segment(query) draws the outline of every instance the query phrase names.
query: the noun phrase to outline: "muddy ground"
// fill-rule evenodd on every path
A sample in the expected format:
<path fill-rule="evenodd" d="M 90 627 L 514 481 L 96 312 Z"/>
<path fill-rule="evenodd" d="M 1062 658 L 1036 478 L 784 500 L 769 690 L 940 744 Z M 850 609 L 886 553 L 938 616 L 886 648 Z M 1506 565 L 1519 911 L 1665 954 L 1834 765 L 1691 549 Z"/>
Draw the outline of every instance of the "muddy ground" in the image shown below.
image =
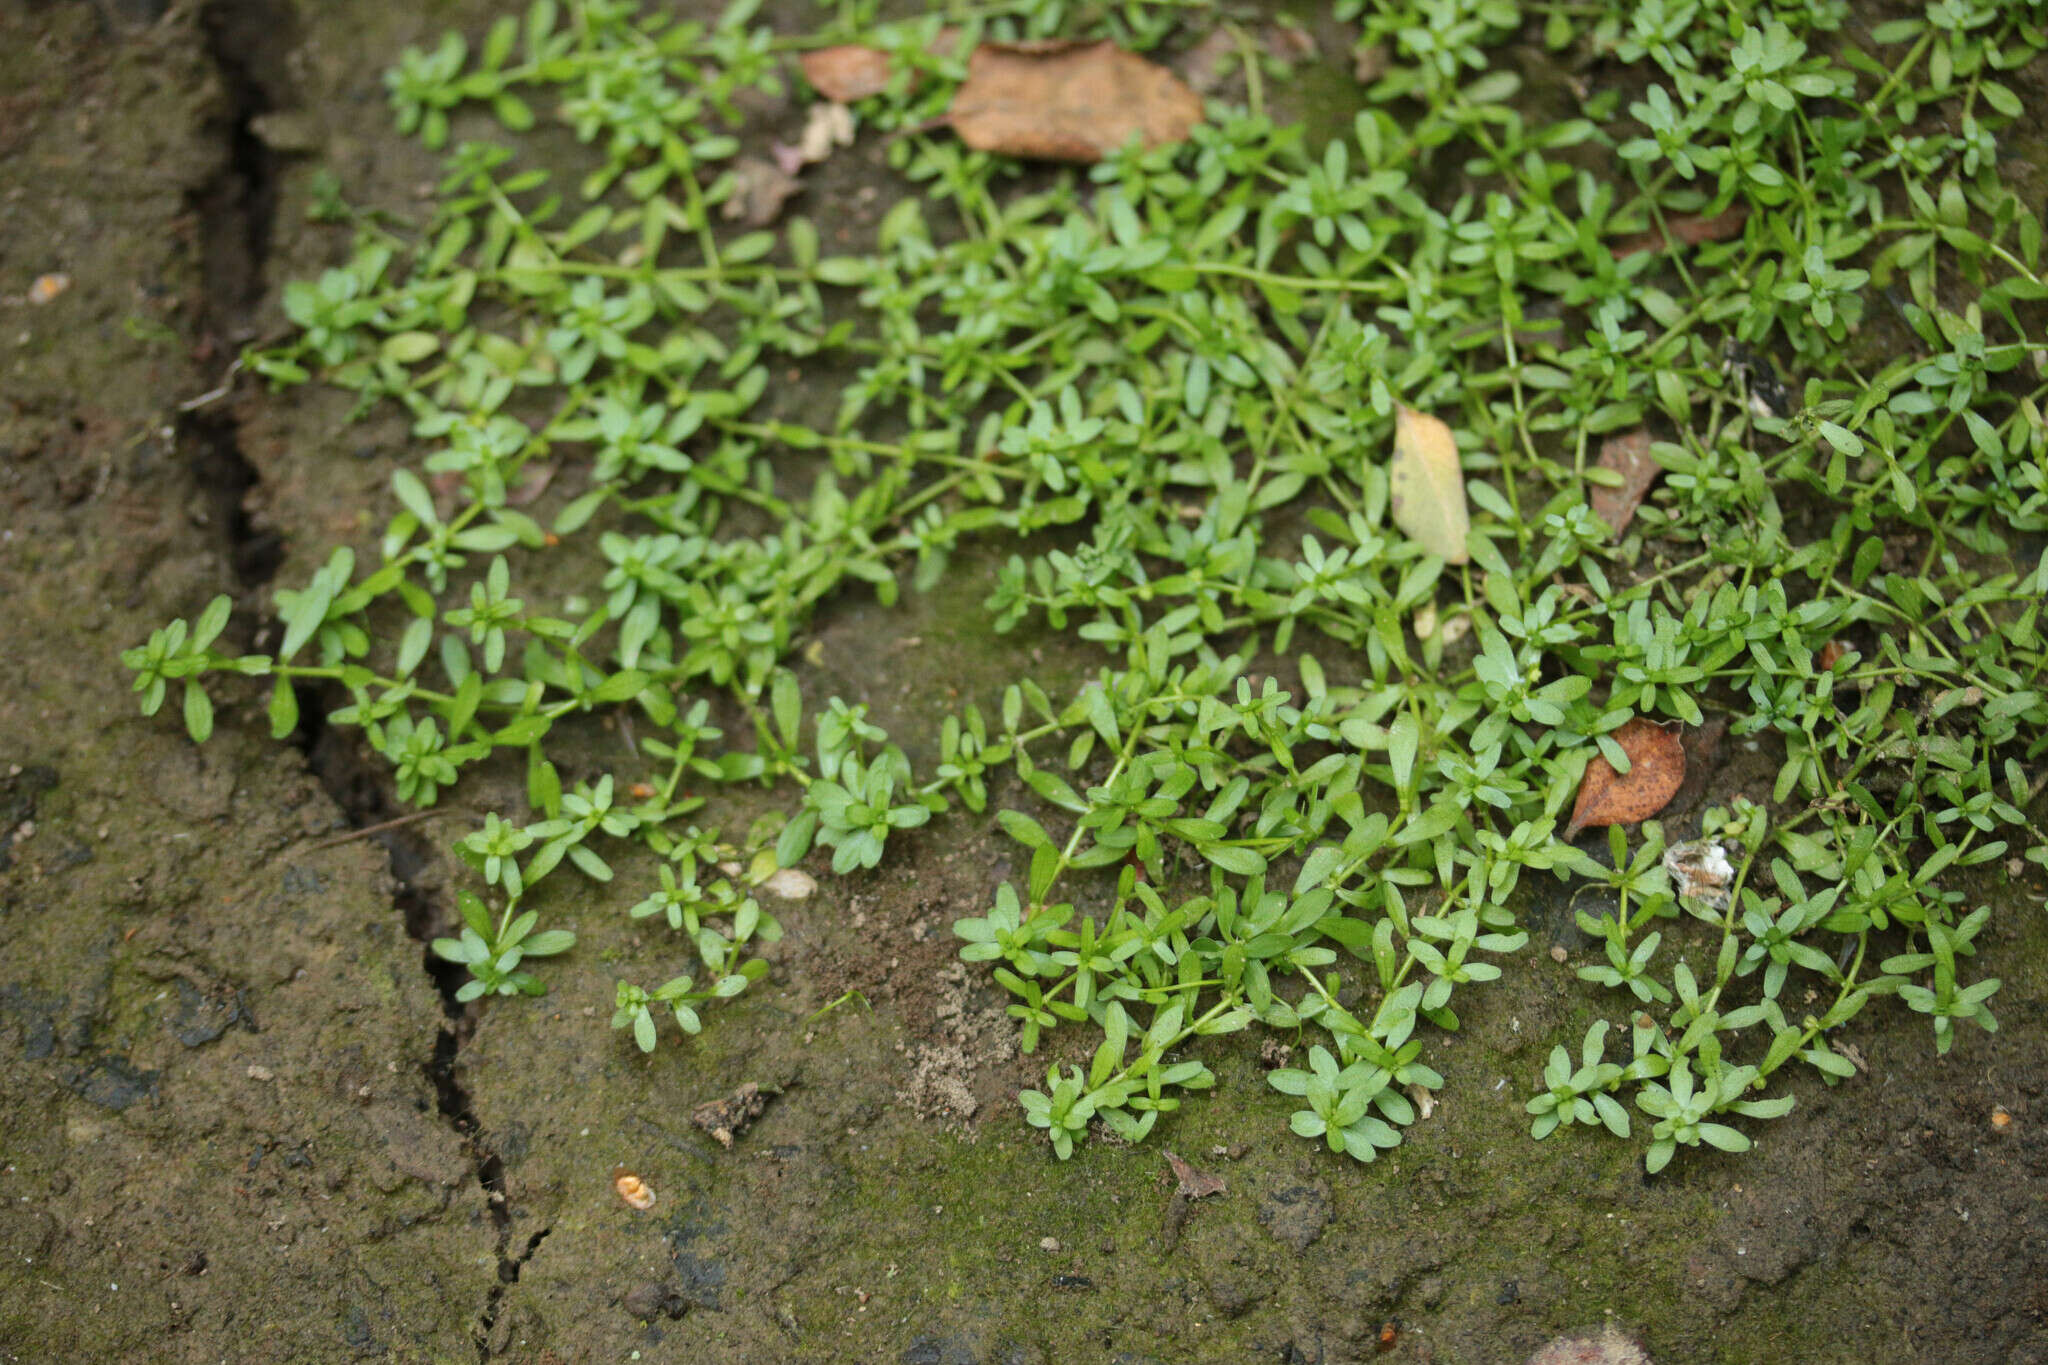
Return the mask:
<path fill-rule="evenodd" d="M 4 1361 L 1348 1362 L 1376 1358 L 1395 1319 L 1388 1361 L 1516 1362 L 1558 1331 L 1618 1321 L 1664 1362 L 2048 1362 L 2048 944 L 2039 878 L 1989 891 L 2006 902 L 1986 938 L 2003 1029 L 1936 1058 L 1923 1020 L 1874 1007 L 1848 1031 L 1869 1073 L 1833 1091 L 1802 1075 L 1797 1109 L 1740 1158 L 1699 1151 L 1646 1181 L 1636 1147 L 1573 1133 L 1533 1144 L 1519 1111 L 1545 1053 L 1608 1005 L 1545 950 L 1582 948 L 1563 903 L 1534 902 L 1527 968 L 1472 996 L 1466 1031 L 1428 1044 L 1450 1084 L 1435 1115 L 1375 1166 L 1339 1161 L 1285 1134 L 1286 1100 L 1262 1085 L 1256 1039 L 1209 1040 L 1220 1083 L 1141 1149 L 1091 1143 L 1064 1165 L 1022 1126 L 1012 1097 L 1034 1068 L 1013 1055 L 994 991 L 955 962 L 950 921 L 983 906 L 1009 855 L 982 819 L 948 816 L 881 866 L 788 907 L 768 988 L 715 1015 L 699 1042 L 643 1057 L 606 1025 L 618 963 L 659 981 L 673 946 L 622 916 L 631 895 L 557 883 L 549 913 L 582 935 L 542 1001 L 455 1012 L 421 942 L 447 924 L 452 875 L 439 851 L 498 797 L 488 777 L 431 820 L 377 840 L 340 838 L 395 809 L 345 735 L 271 744 L 256 689 L 223 688 L 216 738 L 194 749 L 170 717 L 137 716 L 116 651 L 227 590 L 246 633 L 281 584 L 385 517 L 389 469 L 413 456 L 396 422 L 344 425 L 342 402 L 308 387 L 275 397 L 250 386 L 186 414 L 245 340 L 277 325 L 277 289 L 346 249 L 346 233 L 305 221 L 310 177 L 326 166 L 362 201 L 402 203 L 431 166 L 388 130 L 378 73 L 398 48 L 493 7 L 267 0 L 0 0 L 0 391 L 0 1357 Z M 1029 663 L 1054 680 L 1072 657 L 985 633 L 973 564 L 934 597 L 827 609 L 805 684 L 867 699 L 915 747 L 931 702 L 977 695 Z M 859 188 L 890 178 L 877 153 L 857 151 L 808 194 L 803 210 L 858 237 L 876 213 Z M 689 1121 L 692 1107 L 752 1081 L 770 1100 L 728 1151 Z M 1172 1220 L 1164 1147 L 1226 1177 L 1228 1192 Z M 611 1183 L 623 1162 L 655 1189 L 653 1210 L 629 1209 Z M 50 270 L 75 283 L 45 307 L 18 297 Z M 592 729 L 591 768 L 621 764 L 621 738 Z"/>

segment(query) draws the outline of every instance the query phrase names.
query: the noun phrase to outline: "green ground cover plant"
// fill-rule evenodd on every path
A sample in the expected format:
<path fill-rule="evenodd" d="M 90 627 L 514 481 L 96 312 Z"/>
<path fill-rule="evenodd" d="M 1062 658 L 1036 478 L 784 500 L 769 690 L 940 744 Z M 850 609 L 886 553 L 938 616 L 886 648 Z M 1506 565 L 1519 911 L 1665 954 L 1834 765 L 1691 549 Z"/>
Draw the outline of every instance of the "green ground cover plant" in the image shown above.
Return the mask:
<path fill-rule="evenodd" d="M 1189 1043 L 1259 1024 L 1305 1042 L 1306 1068 L 1271 1071 L 1298 1135 L 1364 1162 L 1397 1143 L 1444 1079 L 1427 1064 L 1429 1032 L 1459 1027 L 1456 999 L 1527 952 L 1525 877 L 1571 879 L 1625 1050 L 1610 1061 L 1608 1019 L 1553 1054 L 1528 1105 L 1536 1138 L 1577 1123 L 1643 1141 L 1652 1172 L 1686 1145 L 1742 1150 L 1753 1124 L 1788 1112 L 1787 1066 L 1853 1075 L 1828 1036 L 1881 996 L 1929 1017 L 1936 1047 L 1994 1023 L 1972 880 L 2048 854 L 2042 823 L 2048 550 L 2048 342 L 2040 218 L 1999 178 L 2000 139 L 2024 111 L 2006 76 L 2048 47 L 2048 7 L 1936 0 L 1919 16 L 1851 32 L 1846 4 L 1342 0 L 1382 71 L 1347 128 L 1320 146 L 1269 112 L 1257 17 L 1228 4 L 1003 0 L 884 23 L 869 0 L 830 5 L 813 34 L 774 33 L 743 0 L 715 23 L 677 22 L 617 0 L 537 1 L 523 16 L 401 56 L 386 81 L 399 128 L 445 154 L 445 176 L 418 223 L 325 206 L 354 238 L 344 262 L 283 292 L 295 337 L 243 360 L 277 387 L 319 381 L 410 412 L 424 459 L 400 471 L 374 564 L 340 548 L 304 586 L 277 591 L 274 653 L 224 653 L 225 597 L 124 655 L 149 714 L 176 690 L 194 740 L 213 728 L 207 674 L 267 676 L 280 739 L 316 694 L 390 764 L 399 799 L 424 807 L 483 763 L 523 763 L 528 810 L 496 812 L 455 847 L 478 877 L 440 954 L 469 968 L 464 998 L 544 990 L 526 963 L 572 947 L 527 901 L 563 864 L 607 884 L 612 850 L 636 842 L 661 859 L 658 884 L 617 894 L 620 909 L 684 935 L 701 968 L 657 986 L 619 982 L 614 1022 L 646 1049 L 765 974 L 751 946 L 780 933 L 756 888 L 811 855 L 851 874 L 954 806 L 1001 825 L 1029 866 L 955 932 L 1007 993 L 1027 1052 L 1061 1029 L 1089 1041 L 1020 1101 L 1062 1158 L 1097 1128 L 1136 1141 L 1212 1075 Z M 921 774 L 857 699 L 807 697 L 793 653 L 836 596 L 930 588 L 971 541 L 1012 548 L 987 590 L 995 627 L 1072 632 L 1103 660 L 1071 696 L 1024 679 L 942 721 L 937 767 Z M 1163 54 L 1220 26 L 1236 37 L 1244 100 L 1216 100 L 1186 143 L 1032 175 L 935 127 L 977 41 L 1080 33 Z M 858 39 L 895 54 L 891 86 L 853 109 L 908 189 L 862 253 L 829 255 L 808 219 L 729 231 L 743 95 L 784 90 L 790 52 Z M 1695 727 L 1714 717 L 1779 763 L 1771 789 L 1723 802 L 1682 847 L 1655 821 L 1570 843 L 1560 829 L 1590 760 L 1629 768 L 1614 732 L 1636 716 Z M 1462 544 L 1425 547 L 1395 525 L 1388 463 L 1400 405 L 1449 423 L 1472 515 Z M 563 785 L 554 756 L 579 713 L 625 712 L 654 771 Z M 1606 439 L 1642 430 L 1662 481 L 1621 530 L 1594 513 Z M 831 421 L 766 416 L 771 371 L 826 357 L 852 372 Z M 692 822 L 714 784 L 766 786 L 787 806 L 731 837 Z M 591 152 L 578 184 L 525 164 L 520 132 L 560 118 Z M 1583 79 L 1557 115 L 1526 113 L 1530 34 Z M 518 586 L 522 563 L 582 551 L 588 583 L 551 601 Z M 514 493 L 551 462 L 577 470 L 533 503 Z"/>

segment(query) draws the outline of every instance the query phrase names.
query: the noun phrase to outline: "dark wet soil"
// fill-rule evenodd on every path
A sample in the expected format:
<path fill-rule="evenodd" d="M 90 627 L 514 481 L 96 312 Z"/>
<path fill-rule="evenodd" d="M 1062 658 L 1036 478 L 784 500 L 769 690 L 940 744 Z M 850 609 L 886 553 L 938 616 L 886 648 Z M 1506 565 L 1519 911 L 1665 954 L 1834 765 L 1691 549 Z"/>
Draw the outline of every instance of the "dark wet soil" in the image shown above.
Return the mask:
<path fill-rule="evenodd" d="M 672 946 L 624 918 L 622 895 L 553 883 L 547 912 L 582 936 L 541 1001 L 455 1011 L 421 944 L 446 922 L 452 874 L 438 851 L 496 797 L 489 776 L 434 819 L 377 838 L 336 839 L 397 809 L 342 735 L 271 744 L 256 690 L 223 689 L 216 738 L 195 750 L 168 717 L 138 717 L 116 651 L 226 590 L 259 620 L 271 576 L 293 583 L 336 542 L 365 539 L 406 438 L 388 417 L 350 426 L 335 395 L 248 388 L 187 414 L 243 342 L 277 325 L 276 290 L 345 249 L 346 235 L 304 221 L 312 174 L 327 166 L 359 201 L 403 206 L 431 164 L 388 131 L 378 73 L 396 50 L 494 7 L 264 0 L 0 0 L 0 296 L 56 270 L 75 283 L 49 305 L 0 305 L 0 1283 L 0 1361 L 470 1361 L 1335 1362 L 1388 1361 L 1517 1362 L 1560 1331 L 1624 1324 L 1663 1362 L 2048 1361 L 2048 945 L 2038 880 L 2009 886 L 1985 952 L 2003 978 L 2001 1028 L 1937 1059 L 1919 1020 L 1873 1008 L 1849 1032 L 1869 1072 L 1836 1089 L 1800 1079 L 1797 1109 L 1740 1158 L 1694 1153 L 1648 1182 L 1631 1147 L 1576 1136 L 1529 1142 L 1519 1107 L 1549 1046 L 1580 1034 L 1601 1003 L 1544 950 L 1578 948 L 1565 906 L 1537 904 L 1527 967 L 1474 998 L 1465 1031 L 1429 1043 L 1450 1083 L 1434 1116 L 1375 1166 L 1340 1163 L 1284 1135 L 1285 1101 L 1263 1087 L 1256 1039 L 1210 1040 L 1220 1083 L 1141 1149 L 1093 1142 L 1063 1165 L 1020 1124 L 1013 1096 L 1045 1063 L 1016 1057 L 993 991 L 956 961 L 949 923 L 983 906 L 1010 853 L 978 817 L 947 816 L 881 867 L 786 906 L 770 985 L 716 1015 L 699 1041 L 644 1057 L 607 1025 L 618 963 L 659 980 Z M 1026 666 L 1052 685 L 1079 665 L 1053 643 L 987 637 L 975 563 L 934 596 L 826 611 L 809 682 L 865 699 L 913 745 L 932 700 L 977 695 Z M 895 188 L 877 152 L 856 148 L 801 205 L 858 239 Z M 759 1093 L 727 1148 L 691 1115 L 751 1084 Z M 1165 1145 L 1227 1183 L 1221 1196 L 1177 1200 Z M 644 1211 L 619 1198 L 621 1165 L 655 1193 Z M 1748 780 L 1739 761 L 1715 776 L 1712 797 Z"/>

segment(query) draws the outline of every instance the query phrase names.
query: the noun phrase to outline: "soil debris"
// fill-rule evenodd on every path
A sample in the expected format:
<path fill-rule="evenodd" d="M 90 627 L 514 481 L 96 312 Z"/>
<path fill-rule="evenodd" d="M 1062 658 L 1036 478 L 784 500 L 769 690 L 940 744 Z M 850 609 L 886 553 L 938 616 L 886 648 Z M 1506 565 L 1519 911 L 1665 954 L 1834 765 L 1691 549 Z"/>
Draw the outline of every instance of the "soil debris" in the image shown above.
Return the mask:
<path fill-rule="evenodd" d="M 699 1104 L 692 1110 L 691 1121 L 729 1150 L 735 1141 L 765 1110 L 768 1098 L 755 1081 L 742 1084 L 731 1096 Z"/>
<path fill-rule="evenodd" d="M 755 228 L 764 227 L 779 218 L 785 202 L 801 190 L 800 182 L 791 173 L 775 162 L 761 157 L 741 157 L 733 166 L 734 191 L 720 206 L 722 217 Z"/>
<path fill-rule="evenodd" d="M 680 1320 L 693 1304 L 681 1294 L 677 1285 L 669 1281 L 649 1281 L 628 1292 L 622 1301 L 622 1307 L 635 1319 L 646 1321 L 661 1317 Z"/>
<path fill-rule="evenodd" d="M 932 1041 L 912 1045 L 909 1055 L 912 1071 L 901 1097 L 921 1119 L 971 1120 L 983 1107 L 974 1090 L 974 1080 L 1015 1057 L 1015 1032 L 1002 1008 L 978 992 L 963 963 L 954 961 L 939 969 L 940 997 L 931 1009 L 939 1036 Z"/>
<path fill-rule="evenodd" d="M 1590 1331 L 1557 1338 L 1544 1346 L 1528 1359 L 1525 1365 L 1652 1365 L 1651 1359 L 1641 1346 L 1611 1323 L 1596 1334 Z"/>

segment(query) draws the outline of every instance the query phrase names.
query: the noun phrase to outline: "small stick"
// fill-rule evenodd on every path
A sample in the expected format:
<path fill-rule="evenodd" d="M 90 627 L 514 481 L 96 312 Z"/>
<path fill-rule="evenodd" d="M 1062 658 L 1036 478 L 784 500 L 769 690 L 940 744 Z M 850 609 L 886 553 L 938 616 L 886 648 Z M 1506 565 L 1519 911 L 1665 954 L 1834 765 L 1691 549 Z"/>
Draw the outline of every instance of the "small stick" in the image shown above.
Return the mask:
<path fill-rule="evenodd" d="M 450 812 L 439 810 L 420 810 L 372 825 L 364 827 L 314 843 L 305 851 L 317 851 L 378 834 Z"/>
<path fill-rule="evenodd" d="M 228 368 L 219 385 L 205 393 L 177 404 L 177 411 L 182 413 L 195 411 L 228 394 L 233 387 L 236 375 L 242 370 L 242 359 L 239 355 Z"/>

